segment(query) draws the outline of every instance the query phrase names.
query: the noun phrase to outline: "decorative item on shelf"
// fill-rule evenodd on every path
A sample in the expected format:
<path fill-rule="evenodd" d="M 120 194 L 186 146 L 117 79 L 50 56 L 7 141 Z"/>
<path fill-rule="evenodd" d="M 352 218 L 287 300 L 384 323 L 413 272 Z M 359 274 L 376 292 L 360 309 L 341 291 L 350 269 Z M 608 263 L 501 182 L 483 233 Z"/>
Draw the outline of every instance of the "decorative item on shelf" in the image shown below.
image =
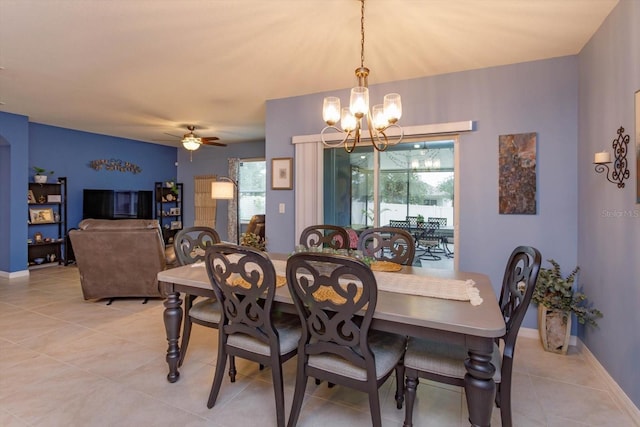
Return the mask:
<path fill-rule="evenodd" d="M 38 203 L 43 204 L 46 202 L 46 199 L 44 195 L 40 195 L 38 198 Z"/>
<path fill-rule="evenodd" d="M 171 209 L 170 207 L 169 214 L 171 216 L 179 216 L 180 214 L 180 208 L 178 207 L 172 207 Z"/>
<path fill-rule="evenodd" d="M 29 211 L 30 216 L 30 220 L 32 224 L 36 224 L 53 223 L 54 221 L 54 214 L 52 208 L 30 208 Z"/>
<path fill-rule="evenodd" d="M 32 190 L 28 190 L 28 203 L 31 204 L 35 204 L 36 202 L 35 196 Z"/>
<path fill-rule="evenodd" d="M 178 187 L 175 180 L 169 180 L 165 182 L 166 189 L 167 188 L 169 188 L 173 196 L 178 196 L 179 194 Z M 170 196 L 168 193 L 167 198 Z"/>
<path fill-rule="evenodd" d="M 34 233 L 34 239 L 33 239 L 35 243 L 42 243 L 43 241 L 43 237 L 42 233 L 38 232 Z"/>
<path fill-rule="evenodd" d="M 325 97 L 323 104 L 323 118 L 327 125 L 321 132 L 321 141 L 327 146 L 332 147 L 344 144 L 344 149 L 350 154 L 361 140 L 363 129 L 363 120 L 365 120 L 371 142 L 376 150 L 384 151 L 391 145 L 399 144 L 403 137 L 403 130 L 397 123 L 402 114 L 401 96 L 396 93 L 391 93 L 384 96 L 384 103 L 376 105 L 370 111 L 369 103 L 368 77 L 370 70 L 364 66 L 364 12 L 365 0 L 361 0 L 361 17 L 360 22 L 361 44 L 360 67 L 354 71 L 358 81 L 357 86 L 351 89 L 350 106 L 341 109 L 339 97 Z M 329 129 L 336 130 L 342 139 L 328 141 L 324 133 Z M 387 132 L 392 126 L 398 129 L 397 139 L 391 141 Z M 340 120 L 342 129 L 335 126 Z M 354 138 L 352 142 L 348 143 L 350 137 Z"/>
<path fill-rule="evenodd" d="M 36 183 L 43 184 L 47 182 L 48 175 L 53 175 L 55 171 L 47 171 L 45 168 L 35 167 L 35 166 L 31 168 L 33 169 L 35 173 L 34 178 L 34 182 Z"/>
<path fill-rule="evenodd" d="M 173 194 L 167 194 L 167 195 L 163 197 L 163 201 L 170 202 L 175 200 L 175 198 Z"/>
<path fill-rule="evenodd" d="M 562 277 L 560 266 L 555 260 L 549 258 L 548 262 L 553 265 L 553 269 L 541 268 L 539 274 L 533 294 L 533 302 L 538 304 L 538 329 L 544 349 L 551 352 L 566 354 L 568 348 L 571 330 L 571 313 L 575 314 L 579 323 L 597 326 L 596 318 L 602 318 L 602 312 L 588 305 L 585 294 L 573 289 L 575 279 L 580 269 L 576 267 L 566 278 Z"/>
<path fill-rule="evenodd" d="M 42 264 L 45 260 L 44 258 L 40 257 L 33 259 L 33 262 L 38 265 Z"/>
<path fill-rule="evenodd" d="M 630 172 L 628 168 L 627 158 L 628 146 L 630 138 L 628 134 L 624 135 L 624 128 L 621 126 L 617 131 L 618 137 L 612 141 L 612 146 L 615 158 L 612 171 L 608 165 L 612 163 L 610 153 L 606 151 L 595 153 L 594 159 L 595 171 L 598 173 L 606 172 L 605 176 L 609 182 L 617 184 L 618 188 L 625 188 L 624 180 L 630 178 Z"/>
<path fill-rule="evenodd" d="M 59 194 L 49 194 L 46 199 L 47 203 L 61 203 L 62 200 L 62 196 Z"/>
<path fill-rule="evenodd" d="M 250 232 L 246 233 L 242 233 L 240 241 L 240 245 L 250 247 L 262 251 L 266 251 L 266 239 L 263 238 L 253 233 Z"/>

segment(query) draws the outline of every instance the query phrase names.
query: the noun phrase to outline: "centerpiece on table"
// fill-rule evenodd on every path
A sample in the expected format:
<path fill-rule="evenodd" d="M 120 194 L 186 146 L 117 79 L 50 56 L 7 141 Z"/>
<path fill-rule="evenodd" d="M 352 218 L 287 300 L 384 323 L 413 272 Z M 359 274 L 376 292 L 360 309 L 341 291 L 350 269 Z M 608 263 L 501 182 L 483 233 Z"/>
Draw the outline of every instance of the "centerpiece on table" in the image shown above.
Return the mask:
<path fill-rule="evenodd" d="M 572 313 L 575 314 L 579 323 L 597 326 L 596 318 L 602 318 L 602 312 L 588 305 L 586 294 L 574 289 L 574 283 L 580 268 L 576 267 L 565 279 L 562 275 L 560 266 L 555 260 L 551 259 L 547 261 L 554 267 L 550 269 L 541 267 L 532 298 L 534 303 L 538 303 L 538 329 L 544 349 L 551 352 L 566 354 L 568 348 L 571 331 Z"/>

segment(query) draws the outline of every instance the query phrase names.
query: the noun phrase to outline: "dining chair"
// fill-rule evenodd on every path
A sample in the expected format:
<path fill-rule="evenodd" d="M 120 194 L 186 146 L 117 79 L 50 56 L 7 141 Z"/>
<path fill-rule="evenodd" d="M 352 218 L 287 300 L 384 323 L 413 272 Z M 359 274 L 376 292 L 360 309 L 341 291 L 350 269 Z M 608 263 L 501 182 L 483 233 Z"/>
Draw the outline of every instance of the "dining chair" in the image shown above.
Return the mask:
<path fill-rule="evenodd" d="M 203 226 L 196 226 L 181 229 L 174 237 L 174 251 L 179 265 L 186 265 L 204 261 L 206 248 L 221 241 L 219 235 L 215 229 Z M 182 337 L 180 348 L 181 352 L 178 365 L 181 366 L 186 355 L 193 323 L 208 327 L 217 329 L 221 314 L 221 308 L 219 302 L 214 298 L 199 298 L 196 303 L 196 296 L 186 294 L 184 298 L 185 306 L 184 310 L 185 314 Z M 235 369 L 235 362 L 230 362 L 231 369 Z"/>
<path fill-rule="evenodd" d="M 362 251 L 365 256 L 374 258 L 378 260 L 388 261 L 404 265 L 412 265 L 414 260 L 415 252 L 415 244 L 412 235 L 407 231 L 399 228 L 389 227 L 379 227 L 365 230 L 361 234 L 358 241 L 358 250 Z"/>
<path fill-rule="evenodd" d="M 282 364 L 296 355 L 301 329 L 298 315 L 286 314 L 274 309 L 273 304 L 278 279 L 273 264 L 264 252 L 248 247 L 223 243 L 207 248 L 206 261 L 207 272 L 214 291 L 223 308 L 219 325 L 219 335 L 218 354 L 214 378 L 207 405 L 208 409 L 214 406 L 219 393 L 224 373 L 227 355 L 244 358 L 271 367 L 275 398 L 277 426 L 285 426 L 285 421 Z"/>
<path fill-rule="evenodd" d="M 394 370 L 396 371 L 396 400 L 399 409 L 404 399 L 402 361 L 406 340 L 405 336 L 371 330 L 370 327 L 377 300 L 377 282 L 371 269 L 360 260 L 341 255 L 303 252 L 294 254 L 288 259 L 286 268 L 287 284 L 302 325 L 302 336 L 299 343 L 296 382 L 288 427 L 296 426 L 300 415 L 308 376 L 368 393 L 371 416 L 373 426 L 381 426 L 380 404 L 378 390 Z"/>
<path fill-rule="evenodd" d="M 333 225 L 322 224 L 307 227 L 303 230 L 300 236 L 299 243 L 309 248 L 316 247 L 326 247 L 334 249 L 349 249 L 350 241 L 348 233 L 344 227 Z"/>
<path fill-rule="evenodd" d="M 440 235 L 440 244 L 442 245 L 442 249 L 444 253 L 447 258 L 453 258 L 454 255 L 452 251 L 450 250 L 448 237 Z M 441 229 L 447 226 L 447 217 L 428 217 L 427 220 L 429 222 L 438 222 L 438 228 Z"/>
<path fill-rule="evenodd" d="M 499 301 L 499 305 L 506 324 L 506 333 L 495 341 L 491 362 L 495 368 L 494 379 L 497 389 L 495 401 L 501 412 L 502 427 L 512 427 L 511 397 L 512 369 L 517 335 L 533 294 L 537 279 L 541 261 L 541 253 L 531 246 L 518 246 L 512 253 L 506 265 Z M 419 382 L 418 377 L 438 382 L 464 387 L 464 378 L 466 373 L 465 364 L 468 357 L 465 346 L 461 344 L 452 344 L 423 339 L 409 338 L 404 361 L 406 380 L 406 403 L 404 427 L 413 426 L 412 416 L 417 386 Z M 499 342 L 503 340 L 503 350 L 500 350 Z"/>

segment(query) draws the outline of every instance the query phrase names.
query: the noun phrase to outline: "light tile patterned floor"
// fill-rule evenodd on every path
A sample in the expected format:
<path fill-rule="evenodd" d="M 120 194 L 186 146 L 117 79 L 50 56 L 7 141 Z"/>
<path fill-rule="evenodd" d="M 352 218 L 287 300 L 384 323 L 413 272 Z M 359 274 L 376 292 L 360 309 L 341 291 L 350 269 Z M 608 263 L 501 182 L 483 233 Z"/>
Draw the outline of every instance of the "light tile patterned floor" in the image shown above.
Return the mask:
<path fill-rule="evenodd" d="M 270 370 L 259 371 L 257 364 L 238 360 L 239 379 L 233 384 L 225 380 L 215 407 L 207 410 L 206 404 L 216 361 L 217 331 L 195 325 L 187 357 L 178 383 L 167 383 L 166 347 L 162 300 L 152 300 L 143 306 L 140 300 L 117 300 L 108 307 L 104 301 L 83 301 L 77 269 L 72 266 L 44 268 L 31 271 L 29 279 L 0 279 L 0 426 L 190 426 L 253 426 L 275 425 Z M 514 377 L 514 423 L 516 427 L 539 426 L 558 427 L 588 426 L 633 426 L 632 422 L 616 404 L 603 381 L 574 348 L 568 356 L 545 353 L 537 340 L 522 338 L 518 341 Z M 366 395 L 338 386 L 332 388 L 309 381 L 299 426 L 370 426 L 370 419 Z M 416 426 L 467 426 L 467 413 L 463 390 L 421 381 L 414 418 Z M 384 426 L 400 426 L 405 413 L 396 409 L 393 394 L 395 386 L 393 376 L 380 390 Z M 291 404 L 295 375 L 295 358 L 284 365 L 285 396 L 287 415 Z M 494 409 L 492 424 L 500 426 L 499 409 Z"/>

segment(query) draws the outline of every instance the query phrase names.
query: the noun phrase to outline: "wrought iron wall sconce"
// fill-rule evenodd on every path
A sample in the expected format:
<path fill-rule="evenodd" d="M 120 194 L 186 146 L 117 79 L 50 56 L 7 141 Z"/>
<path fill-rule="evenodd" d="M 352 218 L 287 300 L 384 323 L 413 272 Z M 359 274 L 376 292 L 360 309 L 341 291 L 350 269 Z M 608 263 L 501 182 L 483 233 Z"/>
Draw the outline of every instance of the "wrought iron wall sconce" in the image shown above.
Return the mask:
<path fill-rule="evenodd" d="M 627 155 L 630 136 L 624 134 L 624 128 L 620 127 L 617 131 L 618 137 L 612 141 L 612 145 L 615 158 L 613 162 L 613 166 L 610 171 L 609 165 L 611 161 L 610 153 L 606 151 L 596 153 L 594 158 L 595 170 L 598 174 L 606 171 L 606 177 L 609 182 L 617 184 L 618 188 L 624 188 L 626 183 L 622 182 L 630 177 L 630 171 L 628 170 Z"/>

